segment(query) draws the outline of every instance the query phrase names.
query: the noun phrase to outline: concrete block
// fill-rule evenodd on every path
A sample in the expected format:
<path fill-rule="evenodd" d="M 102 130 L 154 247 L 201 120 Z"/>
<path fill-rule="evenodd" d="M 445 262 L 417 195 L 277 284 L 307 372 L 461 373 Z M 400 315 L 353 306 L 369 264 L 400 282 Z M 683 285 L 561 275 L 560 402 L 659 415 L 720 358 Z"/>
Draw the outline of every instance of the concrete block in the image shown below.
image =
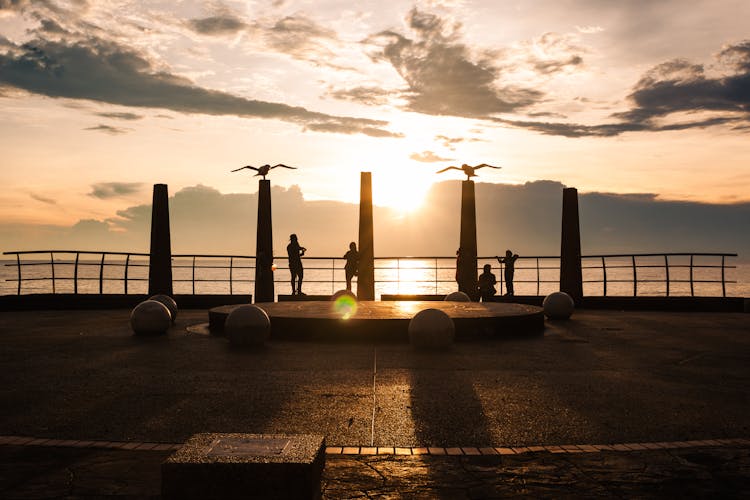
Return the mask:
<path fill-rule="evenodd" d="M 162 463 L 162 498 L 167 499 L 228 499 L 249 498 L 280 499 L 284 498 L 317 499 L 321 496 L 320 482 L 325 460 L 325 438 L 321 435 L 249 434 L 229 433 L 201 433 L 193 436 L 177 451 Z"/>

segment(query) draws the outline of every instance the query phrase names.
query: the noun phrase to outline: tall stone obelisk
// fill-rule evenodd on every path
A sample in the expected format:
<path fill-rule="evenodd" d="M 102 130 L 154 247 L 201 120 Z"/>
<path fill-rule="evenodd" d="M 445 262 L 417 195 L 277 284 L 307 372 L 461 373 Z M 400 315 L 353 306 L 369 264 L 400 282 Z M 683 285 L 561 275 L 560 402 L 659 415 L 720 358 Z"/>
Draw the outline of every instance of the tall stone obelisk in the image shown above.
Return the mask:
<path fill-rule="evenodd" d="M 371 172 L 361 172 L 361 183 L 359 217 L 359 266 L 357 286 L 357 296 L 359 300 L 374 300 L 375 296 L 374 283 L 374 248 L 373 225 L 372 182 L 372 176 Z"/>
<path fill-rule="evenodd" d="M 577 304 L 583 296 L 580 233 L 577 188 L 564 188 L 563 193 L 560 264 L 560 290 L 570 295 Z"/>
<path fill-rule="evenodd" d="M 158 294 L 173 295 L 172 269 L 171 258 L 171 244 L 168 197 L 168 186 L 164 184 L 154 184 L 153 189 L 149 269 L 149 278 L 148 295 Z"/>
<path fill-rule="evenodd" d="M 256 248 L 255 283 L 254 302 L 274 302 L 274 283 L 272 266 L 273 262 L 273 248 L 271 203 L 270 180 L 264 179 L 259 181 Z"/>
<path fill-rule="evenodd" d="M 474 300 L 478 300 L 477 280 L 477 241 L 475 195 L 475 183 L 470 180 L 464 180 L 462 184 L 461 209 L 460 238 L 460 255 L 458 261 L 457 278 L 459 290 L 464 292 Z"/>

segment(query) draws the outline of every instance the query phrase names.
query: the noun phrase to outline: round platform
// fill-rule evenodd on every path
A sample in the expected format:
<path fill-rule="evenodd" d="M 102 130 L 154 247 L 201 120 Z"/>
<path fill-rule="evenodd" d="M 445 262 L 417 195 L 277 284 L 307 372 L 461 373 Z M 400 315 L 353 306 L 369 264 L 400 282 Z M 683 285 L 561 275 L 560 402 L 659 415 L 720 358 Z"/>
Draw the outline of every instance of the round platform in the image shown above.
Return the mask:
<path fill-rule="evenodd" d="M 521 304 L 507 303 L 446 302 L 438 301 L 358 301 L 356 312 L 347 319 L 342 318 L 341 313 L 336 311 L 332 301 L 295 302 L 260 303 L 256 304 L 267 312 L 271 320 L 271 339 L 299 339 L 310 340 L 333 339 L 362 340 L 408 340 L 408 323 L 419 310 L 430 308 L 441 309 L 455 321 L 457 339 L 539 335 L 544 331 L 543 310 L 539 307 Z M 221 335 L 227 315 L 239 305 L 228 305 L 209 309 L 209 328 L 212 333 Z"/>

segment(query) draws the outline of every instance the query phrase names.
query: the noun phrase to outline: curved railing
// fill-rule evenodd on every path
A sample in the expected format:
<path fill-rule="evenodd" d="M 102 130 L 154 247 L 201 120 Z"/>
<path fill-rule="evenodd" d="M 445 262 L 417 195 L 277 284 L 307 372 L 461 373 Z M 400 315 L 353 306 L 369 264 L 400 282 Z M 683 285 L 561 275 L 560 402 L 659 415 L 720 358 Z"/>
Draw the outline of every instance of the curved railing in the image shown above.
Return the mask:
<path fill-rule="evenodd" d="M 604 254 L 582 256 L 583 284 L 594 289 L 585 291 L 588 296 L 608 296 L 617 288 L 615 295 L 623 295 L 625 287 L 632 288 L 632 296 L 659 294 L 669 296 L 676 293 L 695 296 L 697 286 L 711 284 L 721 288 L 721 296 L 727 296 L 727 285 L 737 281 L 728 278 L 727 271 L 737 268 L 727 260 L 738 256 L 733 253 L 685 253 Z M 51 293 L 58 293 L 63 284 L 74 293 L 110 293 L 139 293 L 132 290 L 148 281 L 148 253 L 62 250 L 4 252 L 15 259 L 5 267 L 16 267 L 15 278 L 6 277 L 5 282 L 16 282 L 16 294 L 29 293 L 22 285 L 35 282 L 50 282 Z M 197 289 L 209 285 L 213 293 L 252 293 L 255 259 L 253 255 L 174 254 L 172 268 L 175 287 L 186 284 L 185 293 L 197 294 Z M 455 258 L 443 256 L 383 256 L 375 258 L 375 284 L 380 293 L 412 293 L 415 288 L 425 293 L 446 293 L 455 288 Z M 559 256 L 521 256 L 515 264 L 515 289 L 525 288 L 525 295 L 543 295 L 559 282 Z M 328 294 L 344 286 L 344 259 L 340 257 L 303 257 L 306 275 L 304 283 Z M 480 256 L 478 260 L 478 272 L 486 264 L 490 264 L 497 276 L 499 294 L 504 292 L 504 267 L 492 256 Z M 288 283 L 288 266 L 280 265 L 276 268 L 275 281 L 278 287 Z M 279 263 L 286 263 L 286 257 L 275 257 Z M 658 292 L 653 292 L 656 285 L 663 286 Z"/>

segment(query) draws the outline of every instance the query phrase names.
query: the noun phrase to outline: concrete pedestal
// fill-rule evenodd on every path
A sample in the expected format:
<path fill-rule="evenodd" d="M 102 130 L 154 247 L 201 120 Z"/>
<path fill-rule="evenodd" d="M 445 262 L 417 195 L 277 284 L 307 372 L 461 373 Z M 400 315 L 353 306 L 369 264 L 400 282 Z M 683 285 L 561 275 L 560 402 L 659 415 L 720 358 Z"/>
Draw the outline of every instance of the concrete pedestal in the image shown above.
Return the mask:
<path fill-rule="evenodd" d="M 580 303 L 583 296 L 581 253 L 579 218 L 577 190 L 573 188 L 564 188 L 563 194 L 560 265 L 560 291 L 564 292 L 571 296 L 576 304 Z"/>
<path fill-rule="evenodd" d="M 467 294 L 472 300 L 477 301 L 479 297 L 477 286 L 478 279 L 477 272 L 477 241 L 475 195 L 475 185 L 472 180 L 462 181 L 460 236 L 461 254 L 457 264 L 457 278 L 459 290 Z"/>
<path fill-rule="evenodd" d="M 272 219 L 271 198 L 270 181 L 262 178 L 259 182 L 258 210 L 257 217 L 256 248 L 255 283 L 254 293 L 256 302 L 274 302 L 274 283 L 272 266 L 273 262 L 273 248 Z"/>
<path fill-rule="evenodd" d="M 251 498 L 276 499 L 315 499 L 321 496 L 320 482 L 325 460 L 325 441 L 322 435 L 292 435 L 226 434 L 206 433 L 196 435 L 162 464 L 162 498 L 167 499 L 242 499 Z"/>
<path fill-rule="evenodd" d="M 359 267 L 357 281 L 357 296 L 362 300 L 374 300 L 375 296 L 374 279 L 374 246 L 373 223 L 372 184 L 372 177 L 371 172 L 361 172 L 361 187 L 359 217 Z"/>
<path fill-rule="evenodd" d="M 149 270 L 149 278 L 148 295 L 158 294 L 173 295 L 170 225 L 169 219 L 168 188 L 167 184 L 154 184 L 153 189 Z"/>

